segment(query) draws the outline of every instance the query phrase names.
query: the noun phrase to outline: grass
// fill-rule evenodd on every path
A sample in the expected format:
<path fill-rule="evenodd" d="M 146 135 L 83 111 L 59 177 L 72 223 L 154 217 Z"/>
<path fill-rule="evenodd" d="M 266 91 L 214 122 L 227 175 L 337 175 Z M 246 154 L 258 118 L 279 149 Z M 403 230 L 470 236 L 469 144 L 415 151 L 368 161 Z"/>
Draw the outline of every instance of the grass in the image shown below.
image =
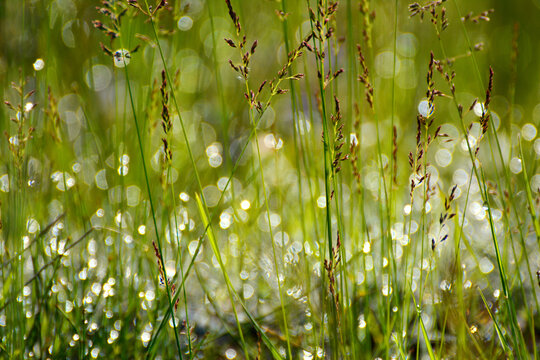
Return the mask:
<path fill-rule="evenodd" d="M 0 158 L 0 283 L 0 358 L 299 359 L 347 359 L 538 358 L 540 225 L 539 122 L 537 49 L 532 44 L 539 25 L 532 20 L 540 11 L 536 3 L 511 6 L 503 0 L 404 2 L 308 0 L 252 3 L 237 0 L 215 1 L 26 0 L 0 3 L 1 38 L 0 73 L 2 96 Z"/>

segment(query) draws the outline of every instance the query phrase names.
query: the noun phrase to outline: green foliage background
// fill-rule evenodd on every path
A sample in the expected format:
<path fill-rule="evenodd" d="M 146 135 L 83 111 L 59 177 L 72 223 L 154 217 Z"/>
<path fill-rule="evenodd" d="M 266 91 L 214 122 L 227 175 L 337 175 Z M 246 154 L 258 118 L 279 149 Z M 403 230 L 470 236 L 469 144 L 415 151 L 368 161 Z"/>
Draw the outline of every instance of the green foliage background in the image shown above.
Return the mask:
<path fill-rule="evenodd" d="M 239 52 L 223 40 L 239 41 L 225 1 L 207 0 L 172 1 L 156 13 L 154 21 L 124 1 L 109 0 L 113 12 L 125 10 L 114 42 L 92 24 L 96 19 L 111 27 L 110 17 L 98 12 L 101 2 L 89 0 L 6 0 L 0 2 L 0 93 L 9 104 L 0 110 L 0 173 L 1 233 L 0 356 L 4 358 L 256 358 L 285 357 L 302 358 L 473 358 L 537 357 L 539 244 L 538 223 L 540 141 L 535 134 L 540 124 L 539 1 L 443 1 L 449 25 L 438 38 L 428 12 L 411 18 L 407 2 L 342 0 L 329 24 L 334 30 L 323 64 L 334 71 L 345 70 L 322 93 L 328 112 L 325 117 L 317 107 L 322 98 L 317 71 L 322 62 L 307 49 L 288 69 L 288 76 L 303 74 L 302 80 L 284 79 L 280 87 L 290 92 L 273 96 L 267 84 L 259 99 L 270 104 L 254 131 L 253 122 L 259 114 L 246 102 L 246 82 L 229 65 L 241 63 Z M 479 120 L 469 108 L 475 100 L 485 101 L 490 65 L 495 73 L 489 110 L 496 129 L 482 138 L 477 163 L 484 173 L 477 183 L 489 193 L 488 203 L 467 183 L 473 171 L 459 117 L 447 83 L 435 70 L 435 87 L 446 95 L 435 98 L 434 126 L 450 136 L 434 140 L 426 155 L 434 180 L 430 192 L 416 191 L 411 216 L 402 209 L 411 202 L 409 152 L 416 155 L 418 105 L 426 95 L 430 53 L 455 75 L 456 101 L 464 107 L 464 125 L 478 138 Z M 287 47 L 296 49 L 311 31 L 308 7 L 317 7 L 314 1 L 231 1 L 247 38 L 247 50 L 256 39 L 258 45 L 249 62 L 249 86 L 255 93 L 263 81 L 274 79 L 287 61 Z M 325 179 L 324 121 L 335 115 L 333 95 L 340 99 L 343 140 L 337 126 L 329 130 L 330 146 L 343 142 L 342 153 L 351 155 Z M 356 44 L 362 46 L 374 93 L 375 110 L 371 112 L 365 100 Z M 168 106 L 173 129 L 167 136 L 162 129 L 162 71 L 168 68 Z M 114 52 L 123 48 L 131 51 L 127 68 L 117 67 L 99 43 Z M 342 245 L 334 279 L 325 266 L 338 235 Z M 362 3 L 373 13 L 371 46 L 365 41 Z M 475 16 L 490 8 L 489 21 L 460 21 L 469 11 Z M 180 300 L 174 324 L 167 320 L 171 306 L 168 294 Z M 443 206 L 456 182 L 460 194 L 448 210 Z M 355 176 L 351 133 L 359 139 Z M 170 164 L 163 160 L 163 138 L 173 153 Z M 445 213 L 457 214 L 442 230 L 438 219 Z M 510 302 L 503 295 L 502 278 L 508 282 Z M 334 191 L 336 202 L 326 202 L 325 190 Z M 170 283 L 166 287 L 160 267 L 165 266 Z M 44 68 L 36 72 L 36 59 L 44 60 Z M 36 106 L 20 116 L 27 102 Z M 179 20 L 193 25 L 181 31 Z M 494 228 L 498 239 L 492 240 L 489 224 Z M 201 191 L 207 206 L 196 201 Z M 192 339 L 186 336 L 186 326 L 192 327 Z M 150 207 L 147 183 L 155 206 Z M 497 257 L 493 241 L 502 249 Z"/>

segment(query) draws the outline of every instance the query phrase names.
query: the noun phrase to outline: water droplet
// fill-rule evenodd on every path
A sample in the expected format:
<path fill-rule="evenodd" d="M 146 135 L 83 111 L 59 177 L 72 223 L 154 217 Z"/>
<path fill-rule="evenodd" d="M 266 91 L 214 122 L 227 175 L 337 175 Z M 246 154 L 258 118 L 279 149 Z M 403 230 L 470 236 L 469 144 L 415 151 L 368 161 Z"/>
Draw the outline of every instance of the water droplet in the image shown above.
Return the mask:
<path fill-rule="evenodd" d="M 141 235 L 145 235 L 146 231 L 146 226 L 144 225 L 140 225 L 138 228 L 138 233 Z"/>
<path fill-rule="evenodd" d="M 219 167 L 222 163 L 222 154 L 221 156 L 222 149 L 222 145 L 219 143 L 215 142 L 208 146 L 206 150 L 206 154 L 208 158 L 209 165 L 214 168 L 215 168 Z"/>
<path fill-rule="evenodd" d="M 435 155 L 435 159 L 438 165 L 442 167 L 447 167 L 452 161 L 452 154 L 448 149 L 444 148 L 442 148 L 437 151 Z"/>
<path fill-rule="evenodd" d="M 461 186 L 467 185 L 469 177 L 468 173 L 464 170 L 463 169 L 459 169 L 455 171 L 453 175 L 453 181 L 456 185 Z"/>
<path fill-rule="evenodd" d="M 365 318 L 363 314 L 361 314 L 358 319 L 358 327 L 362 329 L 366 327 L 367 325 L 366 320 L 365 322 Z"/>
<path fill-rule="evenodd" d="M 540 174 L 535 174 L 531 179 L 531 185 L 532 191 L 537 192 L 539 192 L 540 190 Z"/>
<path fill-rule="evenodd" d="M 477 139 L 472 135 L 468 135 L 468 137 L 467 137 L 469 145 L 472 151 L 474 152 L 474 146 L 476 145 Z M 461 142 L 461 147 L 463 151 L 468 151 L 467 141 L 464 138 Z"/>
<path fill-rule="evenodd" d="M 130 161 L 130 159 L 129 155 L 125 154 L 123 154 L 123 155 L 119 157 L 119 160 L 120 164 L 124 165 L 128 165 Z"/>
<path fill-rule="evenodd" d="M 536 137 L 537 131 L 536 127 L 532 124 L 531 123 L 527 123 L 522 127 L 521 132 L 523 139 L 527 141 L 531 141 L 532 140 Z"/>
<path fill-rule="evenodd" d="M 406 204 L 408 205 L 405 205 L 403 211 L 406 216 L 411 214 L 412 208 L 410 204 Z"/>
<path fill-rule="evenodd" d="M 155 298 L 155 292 L 152 290 L 148 290 L 144 295 L 145 299 L 150 302 L 154 300 Z"/>
<path fill-rule="evenodd" d="M 381 291 L 384 297 L 385 296 L 389 296 L 393 291 L 392 287 L 388 286 L 389 285 L 384 285 L 381 290 Z"/>
<path fill-rule="evenodd" d="M 450 283 L 446 280 L 442 280 L 440 284 L 440 289 L 443 291 L 449 291 L 451 288 L 451 283 Z"/>
<path fill-rule="evenodd" d="M 19 141 L 17 136 L 13 136 L 9 138 L 9 143 L 14 146 L 18 146 L 19 145 Z M 19 113 L 17 114 L 18 116 L 18 118 L 20 121 L 19 117 L 20 119 Z"/>
<path fill-rule="evenodd" d="M 126 191 L 126 195 L 127 205 L 131 207 L 135 207 L 139 204 L 140 200 L 141 191 L 139 187 L 135 185 L 131 185 L 127 187 Z"/>
<path fill-rule="evenodd" d="M 188 250 L 191 256 L 194 256 L 195 254 L 195 252 L 198 246 L 199 242 L 198 240 L 194 240 L 190 242 L 188 246 Z M 202 245 L 201 248 L 199 250 L 200 253 L 202 250 Z"/>
<path fill-rule="evenodd" d="M 227 211 L 223 211 L 219 217 L 219 227 L 223 229 L 223 230 L 227 229 L 232 225 L 233 219 L 232 215 Z"/>
<path fill-rule="evenodd" d="M 374 266 L 373 261 L 373 259 L 371 255 L 369 255 L 365 257 L 365 267 L 366 271 L 372 271 Z"/>
<path fill-rule="evenodd" d="M 236 350 L 230 348 L 226 350 L 225 355 L 227 359 L 231 360 L 236 358 L 237 354 Z"/>
<path fill-rule="evenodd" d="M 411 33 L 404 33 L 397 38 L 397 50 L 399 55 L 406 57 L 413 58 L 416 54 L 418 45 L 418 41 L 415 35 Z"/>
<path fill-rule="evenodd" d="M 423 99 L 418 105 L 418 110 L 419 114 L 426 118 L 428 118 L 433 114 L 434 110 L 434 105 L 429 103 L 427 99 Z"/>
<path fill-rule="evenodd" d="M 27 102 L 24 107 L 24 111 L 26 112 L 30 112 L 35 106 L 36 105 L 31 102 Z"/>
<path fill-rule="evenodd" d="M 44 68 L 45 64 L 44 60 L 40 58 L 39 58 L 33 63 L 33 67 L 35 71 L 40 71 Z"/>
<path fill-rule="evenodd" d="M 147 345 L 151 338 L 151 334 L 150 333 L 145 331 L 141 335 L 141 339 L 145 347 Z"/>
<path fill-rule="evenodd" d="M 87 278 L 87 270 L 88 269 L 84 268 L 79 272 L 78 276 L 80 280 L 86 280 Z"/>
<path fill-rule="evenodd" d="M 112 73 L 108 66 L 101 64 L 97 64 L 92 67 L 91 70 L 88 70 L 85 77 L 85 81 L 88 87 L 94 91 L 98 92 L 106 89 L 110 85 L 112 78 Z"/>
<path fill-rule="evenodd" d="M 251 205 L 249 201 L 247 200 L 243 200 L 240 205 L 241 209 L 246 210 L 248 210 L 249 209 Z"/>
<path fill-rule="evenodd" d="M 213 185 L 208 185 L 210 186 L 206 186 L 203 190 L 203 194 L 206 201 L 208 207 L 213 207 L 217 205 L 221 193 L 219 189 L 215 186 Z"/>
<path fill-rule="evenodd" d="M 391 79 L 394 75 L 394 53 L 390 51 L 384 51 L 377 54 L 374 61 L 374 67 L 377 74 L 381 77 L 387 79 Z M 398 76 L 401 65 L 400 59 L 396 55 L 395 62 L 395 72 Z"/>
<path fill-rule="evenodd" d="M 513 157 L 510 162 L 509 167 L 512 173 L 517 174 L 521 173 L 522 169 L 522 162 L 520 158 L 516 157 Z"/>
<path fill-rule="evenodd" d="M 66 313 L 70 313 L 73 310 L 74 306 L 72 302 L 68 300 L 67 302 L 66 300 L 65 307 L 65 311 Z"/>
<path fill-rule="evenodd" d="M 117 171 L 120 176 L 125 176 L 127 175 L 129 171 L 129 167 L 125 165 L 122 165 L 118 167 Z"/>
<path fill-rule="evenodd" d="M 486 257 L 483 257 L 479 262 L 479 267 L 480 271 L 484 274 L 487 274 L 493 271 L 494 267 L 493 263 Z"/>
<path fill-rule="evenodd" d="M 169 279 L 173 278 L 176 274 L 176 264 L 174 260 L 169 260 L 165 262 L 165 269 L 167 278 Z"/>
<path fill-rule="evenodd" d="M 26 225 L 28 233 L 33 234 L 40 230 L 40 226 L 36 219 L 31 218 L 27 220 L 27 225 Z"/>
<path fill-rule="evenodd" d="M 358 144 L 358 139 L 356 134 L 355 133 L 351 133 L 350 136 L 350 142 L 351 146 L 357 146 Z"/>
<path fill-rule="evenodd" d="M 183 16 L 178 20 L 177 25 L 177 27 L 182 31 L 187 31 L 191 29 L 193 25 L 193 20 L 188 16 Z"/>
<path fill-rule="evenodd" d="M 249 284 L 244 284 L 243 287 L 243 295 L 245 299 L 250 299 L 254 294 L 254 287 Z"/>
<path fill-rule="evenodd" d="M 122 68 L 126 66 L 130 63 L 131 55 L 129 51 L 125 49 L 117 49 L 113 54 L 114 65 L 119 68 Z"/>
<path fill-rule="evenodd" d="M 97 187 L 102 190 L 106 190 L 108 189 L 108 185 L 106 177 L 106 170 L 104 169 L 100 169 L 102 170 L 97 171 L 95 175 L 95 182 Z"/>
<path fill-rule="evenodd" d="M 482 102 L 478 102 L 474 105 L 473 110 L 474 114 L 479 117 L 483 116 L 484 112 L 485 112 L 485 108 L 483 103 Z"/>
<path fill-rule="evenodd" d="M 273 134 L 269 134 L 264 137 L 264 143 L 266 147 L 270 149 L 274 149 L 278 150 L 282 148 L 283 144 L 283 143 L 282 139 L 278 137 Z"/>

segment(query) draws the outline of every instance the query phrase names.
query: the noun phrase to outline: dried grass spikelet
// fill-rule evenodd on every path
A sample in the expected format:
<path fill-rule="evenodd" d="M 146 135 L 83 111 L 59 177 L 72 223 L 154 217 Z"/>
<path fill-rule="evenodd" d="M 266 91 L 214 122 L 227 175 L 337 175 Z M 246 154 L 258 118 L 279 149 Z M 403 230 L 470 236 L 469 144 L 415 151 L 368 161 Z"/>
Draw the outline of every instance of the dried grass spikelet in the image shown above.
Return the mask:
<path fill-rule="evenodd" d="M 151 241 L 154 249 L 154 253 L 157 259 L 160 280 L 160 284 L 165 285 L 165 280 L 164 280 L 166 277 L 165 268 L 161 258 L 159 249 L 155 241 Z M 176 285 L 173 283 L 171 283 L 170 279 L 167 279 L 168 285 L 170 287 L 171 291 L 171 298 L 175 296 L 176 290 Z M 175 302 L 174 306 L 175 310 L 176 312 L 178 307 L 179 301 L 179 297 Z"/>

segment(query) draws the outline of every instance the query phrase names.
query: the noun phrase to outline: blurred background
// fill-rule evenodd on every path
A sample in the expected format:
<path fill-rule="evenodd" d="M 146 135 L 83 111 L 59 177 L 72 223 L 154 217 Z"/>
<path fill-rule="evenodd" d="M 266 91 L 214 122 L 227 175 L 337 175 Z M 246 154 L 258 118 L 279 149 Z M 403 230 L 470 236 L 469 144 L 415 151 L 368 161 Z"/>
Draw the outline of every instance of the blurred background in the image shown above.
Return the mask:
<path fill-rule="evenodd" d="M 283 355 L 286 347 L 281 317 L 282 305 L 287 311 L 295 358 L 325 357 L 324 304 L 320 298 L 326 205 L 319 88 L 316 58 L 308 50 L 292 65 L 290 74 L 303 73 L 305 79 L 281 84 L 291 92 L 273 97 L 257 128 L 261 155 L 250 137 L 252 129 L 244 79 L 229 65 L 242 62 L 238 50 L 229 46 L 223 39 L 239 40 L 224 1 L 172 0 L 154 17 L 160 44 L 172 83 L 168 106 L 172 127 L 170 135 L 163 134 L 161 85 L 164 66 L 149 18 L 124 1 L 60 0 L 0 1 L 0 94 L 10 105 L 0 110 L 0 172 L 2 291 L 0 318 L 1 352 L 23 358 L 143 358 L 146 353 L 166 359 L 177 355 L 171 320 L 162 332 L 157 330 L 169 307 L 160 266 L 178 287 L 184 270 L 191 269 L 174 323 L 182 327 L 181 346 L 186 349 L 186 319 L 192 328 L 193 344 L 200 344 L 199 358 L 244 358 L 220 265 L 211 248 L 195 199 L 200 190 L 181 128 L 184 124 L 222 257 L 234 287 Z M 434 263 L 426 296 L 425 327 L 437 339 L 443 329 L 454 330 L 461 319 L 440 315 L 456 301 L 442 283 L 455 275 L 454 224 L 444 228 L 437 224 L 450 188 L 458 184 L 457 217 L 464 219 L 463 265 L 471 293 L 464 296 L 470 322 L 479 332 L 478 343 L 490 344 L 493 356 L 502 355 L 475 286 L 484 290 L 496 304 L 501 290 L 486 208 L 476 181 L 469 187 L 472 166 L 454 102 L 445 96 L 436 98 L 433 118 L 450 140 L 438 138 L 427 154 L 433 190 L 427 222 L 422 222 L 423 199 L 411 202 L 409 152 L 415 153 L 419 105 L 426 96 L 430 52 L 455 72 L 456 101 L 462 104 L 473 141 L 479 138 L 478 114 L 468 110 L 475 100 L 484 101 L 490 66 L 495 70 L 490 110 L 504 162 L 492 160 L 497 147 L 484 138 L 479 157 L 493 196 L 491 205 L 503 257 L 516 298 L 520 326 L 531 333 L 529 315 L 538 320 L 537 284 L 533 280 L 540 256 L 526 191 L 528 187 L 538 209 L 540 143 L 536 136 L 540 120 L 540 21 L 540 1 L 444 1 L 448 26 L 438 37 L 428 15 L 411 17 L 407 2 L 397 1 L 397 15 L 393 2 L 342 0 L 338 8 L 325 64 L 344 71 L 328 88 L 341 101 L 346 153 L 354 140 L 359 142 L 361 184 L 355 183 L 352 165 L 344 161 L 339 179 L 340 217 L 347 235 L 342 239 L 350 267 L 350 303 L 354 305 L 355 337 L 373 357 L 399 353 L 394 345 L 388 354 L 373 324 L 379 321 L 378 303 L 393 291 L 376 270 L 385 268 L 381 240 L 388 231 L 395 246 L 396 261 L 407 271 L 423 272 Z M 314 1 L 237 1 L 232 1 L 248 43 L 259 42 L 249 64 L 249 86 L 255 92 L 264 80 L 272 80 L 287 61 L 287 49 L 297 48 L 311 30 L 308 6 L 315 7 Z M 395 150 L 396 182 L 388 187 L 394 200 L 388 223 L 381 219 L 383 204 L 381 170 L 388 175 Z M 375 112 L 366 106 L 356 45 L 361 43 L 374 90 Z M 149 181 L 165 263 L 160 265 L 152 243 L 156 239 L 145 176 Z M 251 351 L 255 354 L 259 337 L 238 304 L 239 316 Z M 358 5 L 370 4 L 372 47 L 364 41 L 364 17 Z M 413 269 L 403 265 L 409 249 L 424 246 L 425 258 L 410 259 Z M 450 234 L 431 259 L 429 239 L 442 239 L 441 234 Z M 123 15 L 117 30 L 101 7 Z M 138 122 L 148 174 L 142 164 L 134 117 Z M 447 83 L 436 73 L 435 86 L 446 95 L 451 94 Z M 95 26 L 96 19 L 119 35 L 113 40 Z M 170 168 L 164 160 L 163 137 L 173 153 Z M 456 341 L 449 338 L 445 353 L 453 354 Z M 414 349 L 416 333 L 402 346 Z M 522 240 L 516 251 L 512 245 L 520 232 Z M 505 202 L 507 192 L 515 194 L 515 202 Z M 488 19 L 471 20 L 486 10 Z M 522 218 L 512 216 L 512 208 L 522 211 Z M 279 299 L 278 282 L 283 290 L 284 303 Z M 272 254 L 272 241 L 277 250 L 277 263 Z M 261 183 L 259 168 L 263 168 L 265 185 Z M 535 336 L 526 335 L 531 349 Z M 398 132 L 394 145 L 392 127 Z M 226 181 L 234 170 L 230 187 Z"/>

